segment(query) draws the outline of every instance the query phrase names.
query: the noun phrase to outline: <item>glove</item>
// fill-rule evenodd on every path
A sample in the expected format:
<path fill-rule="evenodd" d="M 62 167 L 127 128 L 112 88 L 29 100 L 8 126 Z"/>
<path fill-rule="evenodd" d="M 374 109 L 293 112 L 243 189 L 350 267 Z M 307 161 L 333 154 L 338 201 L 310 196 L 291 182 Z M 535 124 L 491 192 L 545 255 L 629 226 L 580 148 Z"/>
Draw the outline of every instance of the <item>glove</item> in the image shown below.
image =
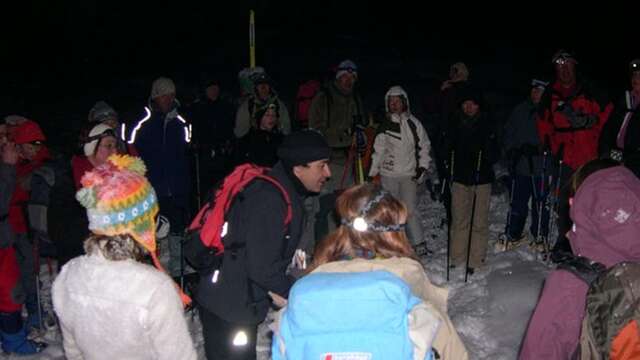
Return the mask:
<path fill-rule="evenodd" d="M 609 154 L 611 159 L 614 160 L 618 162 L 622 162 L 623 158 L 623 153 L 621 150 L 617 149 L 612 149 L 611 151 L 610 149 L 610 154 Z"/>
<path fill-rule="evenodd" d="M 164 216 L 163 215 L 159 215 L 157 216 L 156 227 L 156 237 L 160 239 L 167 237 L 170 231 L 170 223 L 168 219 Z"/>
<path fill-rule="evenodd" d="M 414 182 L 415 180 L 417 184 L 423 184 L 427 178 L 427 171 L 426 169 L 422 167 L 418 167 L 416 170 L 416 174 L 413 178 Z"/>
<path fill-rule="evenodd" d="M 590 128 L 595 124 L 596 124 L 598 120 L 598 115 L 576 114 L 575 116 L 571 117 L 568 118 L 572 128 Z"/>

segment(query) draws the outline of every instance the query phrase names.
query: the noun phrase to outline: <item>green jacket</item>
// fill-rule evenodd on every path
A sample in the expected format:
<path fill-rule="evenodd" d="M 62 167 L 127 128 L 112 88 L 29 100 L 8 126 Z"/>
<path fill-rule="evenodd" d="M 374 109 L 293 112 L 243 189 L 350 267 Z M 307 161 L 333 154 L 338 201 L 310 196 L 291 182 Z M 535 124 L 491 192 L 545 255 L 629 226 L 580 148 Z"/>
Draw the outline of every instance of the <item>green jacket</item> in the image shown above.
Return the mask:
<path fill-rule="evenodd" d="M 334 82 L 316 95 L 312 101 L 309 113 L 309 127 L 318 130 L 325 136 L 330 147 L 335 148 L 342 148 L 350 146 L 352 142 L 352 131 L 354 123 L 354 116 L 360 116 L 364 121 L 366 116 L 362 101 L 359 96 L 353 93 L 347 95 L 338 90 Z"/>

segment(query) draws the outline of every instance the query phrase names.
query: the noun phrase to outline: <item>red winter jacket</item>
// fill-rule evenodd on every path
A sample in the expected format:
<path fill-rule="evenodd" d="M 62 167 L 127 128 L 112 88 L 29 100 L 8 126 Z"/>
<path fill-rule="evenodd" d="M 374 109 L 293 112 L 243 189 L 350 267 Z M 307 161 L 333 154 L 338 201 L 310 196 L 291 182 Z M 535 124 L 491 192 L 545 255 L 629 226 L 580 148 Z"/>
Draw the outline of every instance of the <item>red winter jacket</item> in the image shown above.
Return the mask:
<path fill-rule="evenodd" d="M 543 115 L 537 122 L 538 131 L 542 142 L 548 137 L 552 152 L 557 154 L 561 144 L 564 144 L 563 162 L 574 170 L 580 166 L 598 156 L 598 143 L 601 130 L 613 108 L 612 104 L 608 103 L 602 111 L 597 101 L 585 94 L 581 87 L 565 89 L 556 81 L 551 90 L 551 101 Z M 567 112 L 558 109 L 564 105 L 565 110 L 569 105 L 577 115 L 593 115 L 597 117 L 598 121 L 589 128 L 572 128 Z"/>
<path fill-rule="evenodd" d="M 24 207 L 29 198 L 29 192 L 21 186 L 21 181 L 29 176 L 33 171 L 42 166 L 44 162 L 50 158 L 50 153 L 46 147 L 42 147 L 33 160 L 27 163 L 19 163 L 16 167 L 16 176 L 18 180 L 10 201 L 9 214 L 9 221 L 12 231 L 17 234 L 26 233 L 28 228 L 24 211 Z"/>

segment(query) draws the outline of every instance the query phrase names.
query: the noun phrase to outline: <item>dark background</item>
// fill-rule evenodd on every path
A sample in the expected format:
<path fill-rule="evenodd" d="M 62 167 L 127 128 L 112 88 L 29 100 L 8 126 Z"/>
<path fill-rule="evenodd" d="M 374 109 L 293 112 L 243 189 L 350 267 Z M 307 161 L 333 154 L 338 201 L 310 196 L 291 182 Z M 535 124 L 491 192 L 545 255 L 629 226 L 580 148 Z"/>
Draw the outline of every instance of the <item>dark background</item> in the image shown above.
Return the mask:
<path fill-rule="evenodd" d="M 359 65 L 359 87 L 370 107 L 382 105 L 382 97 L 389 85 L 400 84 L 409 89 L 413 104 L 419 105 L 423 96 L 435 91 L 446 77 L 451 62 L 463 61 L 470 67 L 472 80 L 493 95 L 496 108 L 508 109 L 525 95 L 531 77 L 551 78 L 550 57 L 559 48 L 569 48 L 577 54 L 580 70 L 615 98 L 628 84 L 627 63 L 640 55 L 640 48 L 633 27 L 637 9 L 598 3 L 584 13 L 585 5 L 506 2 L 495 9 L 484 3 L 424 2 L 392 2 L 371 4 L 345 1 L 279 1 L 137 2 L 95 1 L 73 2 L 38 1 L 4 9 L 2 27 L 2 89 L 0 93 L 0 117 L 17 112 L 41 123 L 53 144 L 62 144 L 72 140 L 94 102 L 103 98 L 116 108 L 128 122 L 133 121 L 147 100 L 151 82 L 158 76 L 172 76 L 178 85 L 178 98 L 189 100 L 196 96 L 204 73 L 221 78 L 225 92 L 237 95 L 236 75 L 248 62 L 248 13 L 252 7 L 256 12 L 257 64 L 267 69 L 281 95 L 291 106 L 299 81 L 324 75 L 341 60 L 349 57 Z"/>

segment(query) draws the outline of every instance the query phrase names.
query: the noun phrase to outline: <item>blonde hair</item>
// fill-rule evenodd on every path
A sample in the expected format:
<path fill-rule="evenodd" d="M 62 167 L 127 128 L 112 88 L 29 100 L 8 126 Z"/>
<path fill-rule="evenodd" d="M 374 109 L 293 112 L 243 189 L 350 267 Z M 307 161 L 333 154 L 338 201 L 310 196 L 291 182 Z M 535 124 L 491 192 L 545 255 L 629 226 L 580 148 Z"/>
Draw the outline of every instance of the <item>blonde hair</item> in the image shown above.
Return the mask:
<path fill-rule="evenodd" d="M 387 258 L 394 257 L 405 257 L 417 259 L 404 230 L 379 232 L 375 231 L 358 231 L 347 225 L 343 224 L 319 243 L 315 251 L 314 259 L 309 271 L 325 263 L 347 258 L 357 257 L 359 251 L 370 251 L 377 257 Z M 349 188 L 340 195 L 336 202 L 336 208 L 339 216 L 348 222 L 352 222 L 357 216 L 363 216 L 368 223 L 375 223 L 385 226 L 404 224 L 408 214 L 406 206 L 389 194 L 384 195 L 378 202 L 373 204 L 366 214 L 361 214 L 362 208 L 382 191 L 379 186 L 371 184 L 364 184 Z"/>

